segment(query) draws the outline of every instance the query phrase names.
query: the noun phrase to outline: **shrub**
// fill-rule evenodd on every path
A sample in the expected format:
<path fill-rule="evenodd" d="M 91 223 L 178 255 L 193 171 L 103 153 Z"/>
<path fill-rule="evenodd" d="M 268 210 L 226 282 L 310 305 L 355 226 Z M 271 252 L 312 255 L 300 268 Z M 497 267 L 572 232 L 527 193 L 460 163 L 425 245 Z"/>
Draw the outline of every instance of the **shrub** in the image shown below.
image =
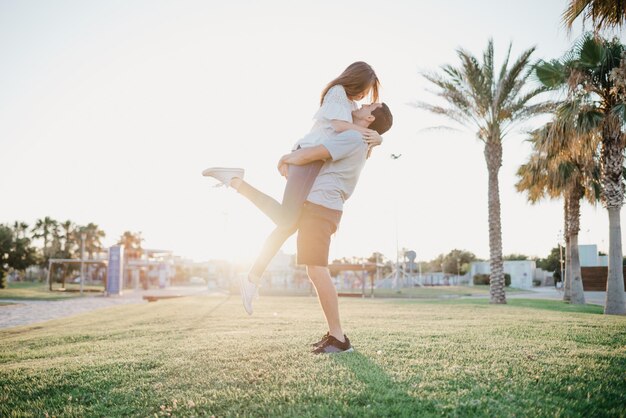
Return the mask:
<path fill-rule="evenodd" d="M 0 289 L 8 288 L 7 287 L 7 276 L 2 272 L 0 272 Z"/>
<path fill-rule="evenodd" d="M 533 286 L 537 287 L 541 286 L 542 282 L 540 279 L 533 279 Z"/>
<path fill-rule="evenodd" d="M 477 274 L 473 276 L 473 283 L 476 285 L 486 285 L 490 284 L 490 279 L 489 274 Z M 506 273 L 505 274 L 505 286 L 510 286 L 511 282 L 511 278 L 510 274 Z"/>
<path fill-rule="evenodd" d="M 473 276 L 473 281 L 474 285 L 488 285 L 489 283 L 489 275 L 487 274 L 477 274 Z"/>

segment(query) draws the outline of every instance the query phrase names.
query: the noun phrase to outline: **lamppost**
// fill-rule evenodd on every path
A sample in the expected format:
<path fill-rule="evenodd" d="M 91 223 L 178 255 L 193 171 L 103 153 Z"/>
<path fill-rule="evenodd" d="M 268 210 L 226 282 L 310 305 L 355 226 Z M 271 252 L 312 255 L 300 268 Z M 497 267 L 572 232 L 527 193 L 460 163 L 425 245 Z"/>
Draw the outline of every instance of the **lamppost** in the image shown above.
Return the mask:
<path fill-rule="evenodd" d="M 394 185 L 395 215 L 395 227 L 396 249 L 396 261 L 394 283 L 392 287 L 399 291 L 400 283 L 399 281 L 400 277 L 399 248 L 398 215 L 399 210 L 398 207 L 399 206 L 398 199 L 397 183 L 395 180 L 397 173 L 394 172 Z M 398 160 L 402 154 L 395 154 L 391 153 L 389 157 L 393 160 Z"/>
<path fill-rule="evenodd" d="M 81 264 L 80 271 L 81 269 L 80 286 L 80 291 L 81 297 L 83 294 L 84 283 L 85 273 L 84 265 L 85 255 L 85 247 L 86 233 L 82 231 L 81 236 Z"/>

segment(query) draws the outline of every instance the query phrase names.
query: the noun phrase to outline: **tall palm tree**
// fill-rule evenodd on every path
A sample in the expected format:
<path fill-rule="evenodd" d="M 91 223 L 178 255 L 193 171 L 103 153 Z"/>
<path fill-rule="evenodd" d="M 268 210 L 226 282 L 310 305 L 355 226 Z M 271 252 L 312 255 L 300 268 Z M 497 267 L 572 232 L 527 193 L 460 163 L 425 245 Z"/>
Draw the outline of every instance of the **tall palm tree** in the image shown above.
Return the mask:
<path fill-rule="evenodd" d="M 582 15 L 584 21 L 590 19 L 596 32 L 603 29 L 609 29 L 623 26 L 626 21 L 626 0 L 570 0 L 568 5 L 563 14 L 563 23 L 570 29 L 575 21 Z"/>
<path fill-rule="evenodd" d="M 504 274 L 503 267 L 500 204 L 498 175 L 502 162 L 502 141 L 516 123 L 546 111 L 548 107 L 546 103 L 528 103 L 543 91 L 543 87 L 526 89 L 528 79 L 532 73 L 532 68 L 529 64 L 534 47 L 524 51 L 510 67 L 509 64 L 511 46 L 498 73 L 494 67 L 494 56 L 493 41 L 489 40 L 481 62 L 470 53 L 462 49 L 456 50 L 460 61 L 460 66 L 445 65 L 441 67 L 443 74 L 426 73 L 422 75 L 439 89 L 434 93 L 448 103 L 446 107 L 418 102 L 418 106 L 474 130 L 478 139 L 483 142 L 488 172 L 488 208 L 490 263 L 490 287 L 491 303 L 506 303 Z"/>
<path fill-rule="evenodd" d="M 46 268 L 51 252 L 50 244 L 54 241 L 58 234 L 58 222 L 47 216 L 42 219 L 38 219 L 32 229 L 32 239 L 43 239 L 43 246 L 42 253 L 43 257 L 42 261 L 44 269 Z"/>
<path fill-rule="evenodd" d="M 581 133 L 599 135 L 601 139 L 600 159 L 601 173 L 601 202 L 607 210 L 609 218 L 609 260 L 605 314 L 626 314 L 626 298 L 624 294 L 624 285 L 620 212 L 624 199 L 623 169 L 626 140 L 623 129 L 626 122 L 626 87 L 623 76 L 626 69 L 625 46 L 616 39 L 609 41 L 586 33 L 563 59 L 537 64 L 537 77 L 548 88 L 565 90 L 570 98 L 557 109 L 559 122 L 553 125 L 553 136 L 558 136 L 560 131 L 564 129 Z"/>
<path fill-rule="evenodd" d="M 598 139 L 564 132 L 559 141 L 553 141 L 554 137 L 551 133 L 552 123 L 532 132 L 530 140 L 533 144 L 534 149 L 527 163 L 522 165 L 517 172 L 519 179 L 516 187 L 519 192 L 527 191 L 529 202 L 534 203 L 545 197 L 555 198 L 564 197 L 564 210 L 566 250 L 566 275 L 564 299 L 574 304 L 585 304 L 578 243 L 578 235 L 580 228 L 580 202 L 583 197 L 594 204 L 599 196 L 599 169 L 595 156 Z"/>

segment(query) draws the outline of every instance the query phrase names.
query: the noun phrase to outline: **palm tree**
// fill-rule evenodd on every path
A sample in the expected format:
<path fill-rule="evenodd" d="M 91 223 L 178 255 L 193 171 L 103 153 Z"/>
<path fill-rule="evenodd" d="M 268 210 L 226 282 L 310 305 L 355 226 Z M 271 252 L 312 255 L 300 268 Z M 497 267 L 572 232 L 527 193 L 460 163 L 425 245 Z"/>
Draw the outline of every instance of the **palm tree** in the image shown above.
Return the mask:
<path fill-rule="evenodd" d="M 626 0 L 570 0 L 569 4 L 563 14 L 563 23 L 570 29 L 576 19 L 582 15 L 584 20 L 590 19 L 596 32 L 604 28 L 608 29 L 617 27 L 621 28 L 626 21 Z"/>
<path fill-rule="evenodd" d="M 60 236 L 62 243 L 61 253 L 63 258 L 71 258 L 74 256 L 77 245 L 77 234 L 76 236 L 77 229 L 76 225 L 70 220 L 66 220 L 66 221 L 59 224 L 59 226 L 62 231 Z"/>
<path fill-rule="evenodd" d="M 26 234 L 28 230 L 29 226 L 27 223 L 19 221 L 15 221 L 12 226 L 13 232 L 18 238 L 26 238 Z"/>
<path fill-rule="evenodd" d="M 31 231 L 33 232 L 32 239 L 43 239 L 43 247 L 42 251 L 43 259 L 42 258 L 43 267 L 46 268 L 51 253 L 49 244 L 54 241 L 58 234 L 58 222 L 47 216 L 45 218 L 37 220 Z"/>
<path fill-rule="evenodd" d="M 134 233 L 129 231 L 125 231 L 122 235 L 118 241 L 118 245 L 124 245 L 124 253 L 125 259 L 140 259 L 142 251 L 142 246 L 141 244 L 143 240 L 141 236 L 141 232 Z"/>
<path fill-rule="evenodd" d="M 559 136 L 559 131 L 566 130 L 586 134 L 598 135 L 601 139 L 600 159 L 601 173 L 601 201 L 609 214 L 609 260 L 605 314 L 626 314 L 626 301 L 624 290 L 620 211 L 624 200 L 623 168 L 624 162 L 625 139 L 623 128 L 626 121 L 626 86 L 624 80 L 626 69 L 625 46 L 616 39 L 608 41 L 586 33 L 581 39 L 563 59 L 537 64 L 537 77 L 548 88 L 566 90 L 570 98 L 558 108 L 559 122 L 553 125 L 553 136 Z"/>
<path fill-rule="evenodd" d="M 99 229 L 98 225 L 93 223 L 89 223 L 88 225 L 79 228 L 79 234 L 85 234 L 85 250 L 88 254 L 88 259 L 93 259 L 93 254 L 103 251 L 102 239 L 106 236 L 105 232 Z"/>
<path fill-rule="evenodd" d="M 67 220 L 59 224 L 61 231 L 59 235 L 60 247 L 60 257 L 67 259 L 73 258 L 77 244 L 76 226 L 71 220 Z M 62 283 L 62 287 L 65 288 L 65 279 L 75 270 L 75 266 L 74 266 L 63 263 Z"/>
<path fill-rule="evenodd" d="M 574 133 L 563 132 L 563 136 L 554 142 L 555 135 L 551 135 L 552 123 L 532 132 L 530 140 L 533 144 L 534 150 L 527 163 L 519 168 L 517 174 L 519 178 L 516 188 L 519 192 L 527 191 L 529 202 L 534 203 L 545 197 L 556 198 L 563 196 L 564 202 L 564 210 L 566 250 L 566 275 L 564 299 L 574 304 L 585 304 L 578 244 L 580 212 L 580 201 L 584 197 L 593 204 L 599 195 L 599 169 L 594 155 L 597 147 L 598 139 L 578 136 Z"/>
<path fill-rule="evenodd" d="M 502 162 L 502 141 L 515 124 L 540 113 L 544 113 L 548 108 L 546 103 L 528 103 L 545 89 L 541 87 L 523 91 L 532 72 L 529 63 L 534 47 L 523 52 L 509 68 L 510 46 L 499 72 L 494 71 L 494 60 L 493 41 L 489 40 L 481 62 L 470 53 L 462 49 L 456 51 L 461 62 L 459 67 L 445 65 L 441 67 L 443 74 L 425 73 L 424 77 L 438 87 L 435 93 L 447 103 L 446 107 L 418 102 L 418 106 L 474 130 L 478 139 L 484 143 L 484 151 L 488 172 L 488 209 L 490 260 L 490 285 L 491 303 L 506 303 L 504 273 L 503 268 L 499 186 L 498 175 Z"/>

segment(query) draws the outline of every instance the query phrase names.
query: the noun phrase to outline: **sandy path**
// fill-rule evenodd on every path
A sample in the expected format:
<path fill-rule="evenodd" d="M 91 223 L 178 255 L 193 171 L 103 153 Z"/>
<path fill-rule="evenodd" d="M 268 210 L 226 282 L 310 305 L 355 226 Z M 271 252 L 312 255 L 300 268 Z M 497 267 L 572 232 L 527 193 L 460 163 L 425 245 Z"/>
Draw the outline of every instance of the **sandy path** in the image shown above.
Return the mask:
<path fill-rule="evenodd" d="M 171 288 L 132 292 L 128 293 L 123 296 L 108 297 L 102 296 L 93 296 L 79 297 L 56 301 L 26 300 L 1 300 L 0 302 L 10 302 L 10 305 L 0 305 L 0 329 L 17 326 L 27 325 L 50 320 L 67 317 L 103 308 L 124 304 L 149 303 L 142 299 L 144 295 L 164 296 L 171 295 L 179 295 L 186 296 L 190 295 L 209 294 L 206 288 L 182 287 L 173 287 Z"/>

